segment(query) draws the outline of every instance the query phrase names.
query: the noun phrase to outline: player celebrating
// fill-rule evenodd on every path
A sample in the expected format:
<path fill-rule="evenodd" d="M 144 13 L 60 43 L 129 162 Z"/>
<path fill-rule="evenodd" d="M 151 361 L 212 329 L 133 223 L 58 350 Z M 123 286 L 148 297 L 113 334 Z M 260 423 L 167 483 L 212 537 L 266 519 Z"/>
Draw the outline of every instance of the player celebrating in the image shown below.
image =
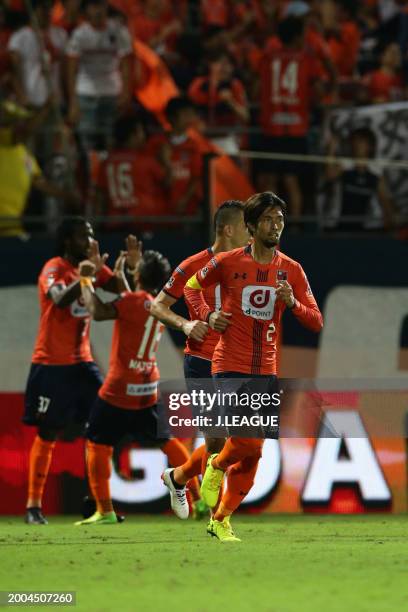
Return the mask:
<path fill-rule="evenodd" d="M 238 392 L 243 381 L 249 386 L 268 393 L 276 389 L 276 338 L 284 309 L 288 307 L 302 325 L 318 333 L 322 326 L 322 317 L 301 265 L 277 250 L 285 220 L 286 204 L 272 192 L 257 193 L 244 204 L 244 221 L 253 239 L 253 244 L 227 253 L 218 254 L 187 282 L 187 286 L 197 292 L 219 284 L 223 293 L 223 309 L 232 316 L 224 323 L 225 329 L 214 351 L 212 368 L 215 384 L 224 393 Z M 227 491 L 223 493 L 219 506 L 208 526 L 208 532 L 224 542 L 241 541 L 232 533 L 229 518 L 239 505 L 252 486 L 262 451 L 263 439 L 239 437 L 229 437 L 220 454 L 214 454 L 209 458 L 201 489 L 202 497 L 211 508 L 216 505 L 224 474 L 229 467 Z"/>
<path fill-rule="evenodd" d="M 39 276 L 38 285 L 41 314 L 39 330 L 36 341 L 26 389 L 24 423 L 38 427 L 38 432 L 31 449 L 29 460 L 29 477 L 26 519 L 27 524 L 47 524 L 41 510 L 42 497 L 56 441 L 58 434 L 74 423 L 85 423 L 102 379 L 91 353 L 89 334 L 90 317 L 81 300 L 81 293 L 77 265 L 88 256 L 95 266 L 96 285 L 119 294 L 120 288 L 116 277 L 108 267 L 104 265 L 107 255 L 100 257 L 98 244 L 93 238 L 93 228 L 83 217 L 71 217 L 62 222 L 57 233 L 57 255 L 45 264 Z"/>
<path fill-rule="evenodd" d="M 75 524 L 80 525 L 110 524 L 118 521 L 113 509 L 109 485 L 113 447 L 126 435 L 132 435 L 141 442 L 160 446 L 172 465 L 180 465 L 188 459 L 189 453 L 180 441 L 170 438 L 170 434 L 158 437 L 157 432 L 160 416 L 160 407 L 158 403 L 158 392 L 159 372 L 156 362 L 156 351 L 163 326 L 151 316 L 150 310 L 153 296 L 169 275 L 170 269 L 168 261 L 159 252 L 147 251 L 141 256 L 141 243 L 139 243 L 139 259 L 134 271 L 135 292 L 128 289 L 115 301 L 103 303 L 95 293 L 92 278 L 96 272 L 93 262 L 85 261 L 80 264 L 82 294 L 85 305 L 95 321 L 115 319 L 109 370 L 91 412 L 87 433 L 87 468 L 91 491 L 96 501 L 97 510 L 92 516 Z M 177 505 L 172 508 L 181 519 L 188 518 L 189 508 L 184 495 L 180 493 Z"/>
<path fill-rule="evenodd" d="M 181 329 L 187 337 L 184 361 L 184 372 L 187 385 L 190 391 L 198 386 L 199 391 L 205 379 L 211 380 L 211 362 L 214 350 L 219 338 L 219 331 L 223 328 L 224 314 L 221 310 L 221 295 L 219 286 L 209 288 L 203 293 L 208 306 L 205 313 L 196 310 L 194 304 L 186 300 L 191 320 L 189 321 L 171 311 L 171 307 L 183 294 L 186 281 L 206 263 L 210 257 L 246 244 L 249 238 L 244 222 L 243 213 L 243 202 L 236 200 L 228 200 L 219 206 L 214 217 L 214 224 L 216 239 L 212 246 L 186 259 L 177 266 L 168 282 L 153 303 L 151 313 L 163 323 L 177 329 Z M 195 450 L 187 462 L 178 468 L 165 470 L 163 479 L 176 503 L 179 495 L 185 490 L 185 485 L 190 479 L 204 471 L 208 456 L 205 447 L 201 446 Z M 205 435 L 207 448 L 210 454 L 221 450 L 224 440 L 210 437 L 210 431 Z M 193 505 L 197 518 L 208 512 L 207 506 L 199 501 Z M 196 319 L 199 314 L 203 319 L 207 319 L 211 329 Z"/>

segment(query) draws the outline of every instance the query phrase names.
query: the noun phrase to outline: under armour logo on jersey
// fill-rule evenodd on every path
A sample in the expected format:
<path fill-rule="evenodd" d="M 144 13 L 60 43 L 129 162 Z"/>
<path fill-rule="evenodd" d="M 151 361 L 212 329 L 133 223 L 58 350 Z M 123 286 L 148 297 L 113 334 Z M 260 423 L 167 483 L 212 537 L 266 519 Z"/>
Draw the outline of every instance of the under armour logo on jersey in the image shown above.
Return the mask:
<path fill-rule="evenodd" d="M 247 277 L 247 273 L 243 273 L 241 274 L 237 272 L 236 273 L 235 271 L 233 279 L 234 278 L 235 279 L 241 278 L 245 280 Z"/>

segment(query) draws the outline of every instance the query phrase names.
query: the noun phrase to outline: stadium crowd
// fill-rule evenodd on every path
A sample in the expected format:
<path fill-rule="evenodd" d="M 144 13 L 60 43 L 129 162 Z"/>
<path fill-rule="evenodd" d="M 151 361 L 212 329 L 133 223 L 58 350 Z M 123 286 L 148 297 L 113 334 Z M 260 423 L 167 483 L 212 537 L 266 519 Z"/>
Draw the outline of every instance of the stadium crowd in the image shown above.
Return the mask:
<path fill-rule="evenodd" d="M 2 195 L 0 207 L 0 235 L 25 235 L 20 221 L 4 221 L 4 217 L 19 217 L 24 213 L 46 215 L 48 230 L 62 213 L 84 213 L 113 218 L 104 227 L 117 228 L 136 224 L 138 217 L 192 217 L 200 214 L 203 197 L 204 153 L 236 155 L 242 150 L 294 155 L 347 153 L 350 158 L 376 157 L 376 137 L 369 129 L 350 134 L 346 143 L 333 139 L 323 144 L 323 128 L 329 109 L 403 101 L 407 99 L 408 36 L 408 7 L 405 0 L 206 0 L 26 0 L 0 0 L 0 178 Z M 312 172 L 299 160 L 237 159 L 237 172 L 246 174 L 256 190 L 276 190 L 286 195 L 294 228 L 305 214 L 315 214 L 318 182 L 330 193 L 334 184 L 341 189 L 339 215 L 369 216 L 372 199 L 376 200 L 380 219 L 377 225 L 358 220 L 345 229 L 392 228 L 395 223 L 393 204 L 382 174 L 362 162 L 339 168 L 330 165 Z M 343 226 L 338 220 L 330 225 L 339 231 Z"/>

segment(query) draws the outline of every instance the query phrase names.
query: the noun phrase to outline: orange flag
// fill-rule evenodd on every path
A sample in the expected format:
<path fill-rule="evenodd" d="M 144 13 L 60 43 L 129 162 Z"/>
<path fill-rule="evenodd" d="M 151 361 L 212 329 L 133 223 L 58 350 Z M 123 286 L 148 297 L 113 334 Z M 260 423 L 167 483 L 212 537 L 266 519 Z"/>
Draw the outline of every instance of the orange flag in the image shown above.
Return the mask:
<path fill-rule="evenodd" d="M 244 201 L 254 194 L 255 190 L 245 173 L 239 167 L 228 155 L 222 155 L 211 160 L 210 184 L 211 208 L 216 208 L 224 201 L 230 199 L 238 199 Z"/>
<path fill-rule="evenodd" d="M 227 155 L 217 146 L 195 129 L 189 129 L 189 135 L 199 146 L 202 154 L 213 153 L 217 155 L 210 162 L 210 207 L 213 212 L 223 201 L 231 199 L 245 200 L 255 193 L 254 188 L 245 172 Z"/>
<path fill-rule="evenodd" d="M 157 116 L 162 122 L 163 118 L 163 112 L 169 100 L 179 95 L 179 91 L 166 66 L 158 54 L 145 44 L 136 39 L 133 42 L 135 53 L 142 66 L 142 71 L 143 75 L 142 82 L 135 88 L 135 96 L 146 109 Z"/>

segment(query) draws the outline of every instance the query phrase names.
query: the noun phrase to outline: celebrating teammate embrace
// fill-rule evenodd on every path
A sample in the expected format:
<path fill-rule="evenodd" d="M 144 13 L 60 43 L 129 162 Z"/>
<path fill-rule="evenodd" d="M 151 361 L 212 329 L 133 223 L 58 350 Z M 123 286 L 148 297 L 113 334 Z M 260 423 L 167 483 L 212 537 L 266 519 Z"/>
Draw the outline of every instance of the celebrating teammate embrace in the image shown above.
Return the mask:
<path fill-rule="evenodd" d="M 27 510 L 25 519 L 28 524 L 47 524 L 41 509 L 43 493 L 57 437 L 74 424 L 84 426 L 88 418 L 90 408 L 102 383 L 102 377 L 92 355 L 89 336 L 90 316 L 82 301 L 78 270 L 79 262 L 87 257 L 92 262 L 95 278 L 95 285 L 118 294 L 122 289 L 115 274 L 105 264 L 108 255 L 100 256 L 98 243 L 94 239 L 93 227 L 82 217 L 70 217 L 63 221 L 57 231 L 57 256 L 46 262 L 39 276 L 38 287 L 41 314 L 39 329 L 35 345 L 26 389 L 24 423 L 39 428 L 30 452 Z M 133 249 L 131 236 L 127 242 L 128 249 L 127 262 L 131 264 Z"/>

